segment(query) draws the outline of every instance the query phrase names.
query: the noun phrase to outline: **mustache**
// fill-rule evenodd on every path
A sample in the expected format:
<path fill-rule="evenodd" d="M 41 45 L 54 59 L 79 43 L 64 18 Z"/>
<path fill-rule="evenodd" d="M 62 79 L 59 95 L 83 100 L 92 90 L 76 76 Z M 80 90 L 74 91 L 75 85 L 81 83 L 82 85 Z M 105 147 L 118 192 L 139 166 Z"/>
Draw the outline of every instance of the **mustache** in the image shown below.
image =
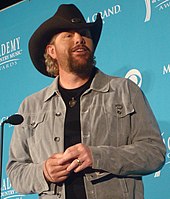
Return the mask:
<path fill-rule="evenodd" d="M 82 48 L 87 51 L 91 52 L 91 51 L 86 45 L 82 44 L 79 44 L 75 46 L 70 50 L 73 52 L 81 48 Z"/>

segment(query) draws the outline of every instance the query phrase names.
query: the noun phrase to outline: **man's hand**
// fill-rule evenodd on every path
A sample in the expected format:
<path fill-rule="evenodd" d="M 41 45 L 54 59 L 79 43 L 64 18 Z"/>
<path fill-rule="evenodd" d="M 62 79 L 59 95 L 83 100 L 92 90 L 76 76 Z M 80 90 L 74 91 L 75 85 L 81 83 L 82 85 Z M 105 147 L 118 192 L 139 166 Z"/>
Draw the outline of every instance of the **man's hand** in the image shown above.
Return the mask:
<path fill-rule="evenodd" d="M 88 167 L 91 167 L 93 162 L 92 157 L 91 151 L 90 151 L 89 147 L 81 143 L 74 145 L 66 149 L 66 150 L 63 154 L 63 155 L 58 161 L 59 164 L 61 165 L 71 161 L 71 163 L 72 164 L 68 165 L 67 170 L 69 172 L 73 170 L 77 173 L 78 172 L 83 170 Z"/>
<path fill-rule="evenodd" d="M 65 162 L 63 163 L 65 164 L 59 164 L 59 160 L 62 158 L 63 154 L 64 153 L 57 154 L 59 153 L 57 153 L 53 155 L 44 162 L 43 170 L 44 174 L 45 177 L 47 181 L 52 182 L 58 183 L 61 182 L 65 181 L 68 177 L 70 172 L 67 169 L 70 164 L 71 163 Z"/>

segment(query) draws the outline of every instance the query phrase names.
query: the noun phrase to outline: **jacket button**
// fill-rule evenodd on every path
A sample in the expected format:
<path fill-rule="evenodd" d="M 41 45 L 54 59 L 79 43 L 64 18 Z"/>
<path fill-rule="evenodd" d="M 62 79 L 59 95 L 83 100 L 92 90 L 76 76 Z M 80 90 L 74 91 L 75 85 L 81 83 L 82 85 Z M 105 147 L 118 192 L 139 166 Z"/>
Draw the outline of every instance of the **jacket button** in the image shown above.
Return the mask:
<path fill-rule="evenodd" d="M 54 141 L 59 142 L 60 141 L 60 137 L 56 137 L 55 136 Z"/>
<path fill-rule="evenodd" d="M 120 115 L 122 112 L 119 110 L 116 112 Z"/>
<path fill-rule="evenodd" d="M 56 116 L 60 116 L 61 114 L 61 112 L 57 112 L 56 115 Z"/>
<path fill-rule="evenodd" d="M 61 193 L 57 193 L 58 198 L 61 198 Z"/>
<path fill-rule="evenodd" d="M 120 104 L 116 104 L 115 106 L 117 110 L 117 114 L 120 114 L 118 115 L 122 114 L 122 110 L 123 106 Z"/>
<path fill-rule="evenodd" d="M 31 125 L 34 126 L 35 125 L 35 121 L 32 121 Z"/>

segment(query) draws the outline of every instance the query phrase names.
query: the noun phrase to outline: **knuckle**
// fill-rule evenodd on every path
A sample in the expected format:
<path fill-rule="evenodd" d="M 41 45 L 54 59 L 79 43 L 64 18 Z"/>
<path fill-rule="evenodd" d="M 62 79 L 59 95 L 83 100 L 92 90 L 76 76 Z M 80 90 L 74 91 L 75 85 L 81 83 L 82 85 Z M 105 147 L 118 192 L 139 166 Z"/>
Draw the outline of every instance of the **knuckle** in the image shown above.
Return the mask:
<path fill-rule="evenodd" d="M 90 165 L 92 164 L 90 163 L 92 163 L 90 159 L 88 161 L 87 159 L 87 164 Z"/>
<path fill-rule="evenodd" d="M 54 174 L 51 174 L 52 179 L 56 180 L 60 177 L 58 175 L 53 173 Z"/>
<path fill-rule="evenodd" d="M 92 160 L 91 159 L 88 155 L 85 160 L 85 161 L 87 164 L 91 164 L 92 162 Z"/>
<path fill-rule="evenodd" d="M 67 148 L 65 152 L 67 153 L 71 153 L 71 149 L 69 148 Z"/>

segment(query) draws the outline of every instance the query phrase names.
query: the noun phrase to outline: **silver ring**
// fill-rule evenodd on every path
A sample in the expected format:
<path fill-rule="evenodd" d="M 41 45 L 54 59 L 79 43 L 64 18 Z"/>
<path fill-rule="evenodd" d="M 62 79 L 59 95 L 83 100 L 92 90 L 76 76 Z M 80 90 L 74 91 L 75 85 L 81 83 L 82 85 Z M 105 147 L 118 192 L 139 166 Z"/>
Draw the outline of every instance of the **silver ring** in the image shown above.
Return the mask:
<path fill-rule="evenodd" d="M 77 162 L 79 166 L 83 163 L 78 159 L 76 159 Z"/>

